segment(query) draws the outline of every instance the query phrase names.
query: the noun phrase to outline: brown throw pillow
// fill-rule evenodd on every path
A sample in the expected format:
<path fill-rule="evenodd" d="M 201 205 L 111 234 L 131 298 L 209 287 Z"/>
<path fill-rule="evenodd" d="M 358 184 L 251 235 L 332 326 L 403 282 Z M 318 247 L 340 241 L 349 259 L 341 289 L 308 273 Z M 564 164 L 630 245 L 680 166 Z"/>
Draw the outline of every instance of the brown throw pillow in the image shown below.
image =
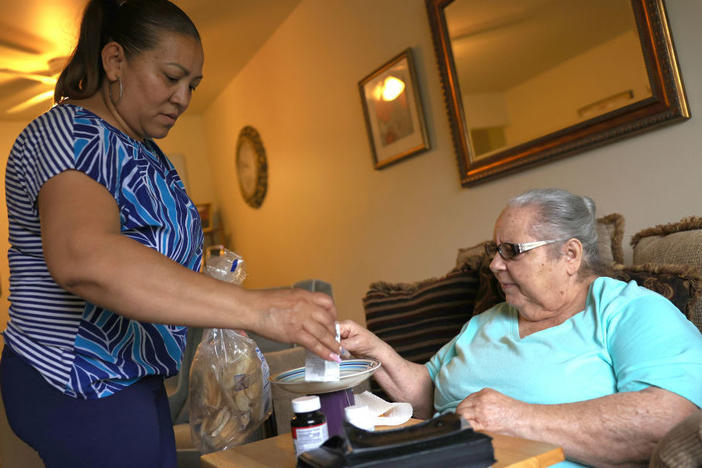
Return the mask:
<path fill-rule="evenodd" d="M 486 254 L 486 245 L 490 244 L 494 244 L 494 242 L 490 240 L 479 243 L 473 246 L 465 248 L 460 248 L 458 251 L 456 261 L 456 268 L 469 268 L 476 271 L 480 269 L 481 265 Z"/>
<path fill-rule="evenodd" d="M 481 259 L 479 266 L 479 288 L 476 297 L 476 301 L 474 309 L 474 315 L 481 313 L 487 310 L 497 304 L 505 301 L 505 296 L 497 279 L 489 267 L 491 260 L 485 253 Z M 489 241 L 490 245 L 495 242 Z"/>
<path fill-rule="evenodd" d="M 363 299 L 367 328 L 393 347 L 400 355 L 413 362 L 424 363 L 442 346 L 456 335 L 460 329 L 472 316 L 478 285 L 477 271 L 468 269 L 456 269 L 442 277 L 411 284 L 395 284 L 380 282 L 372 284 Z"/>
<path fill-rule="evenodd" d="M 702 294 L 702 278 L 696 268 L 685 265 L 643 264 L 630 266 L 614 265 L 611 270 L 609 276 L 627 282 L 633 280 L 639 285 L 656 292 L 667 298 L 691 320 L 696 306 Z"/>
<path fill-rule="evenodd" d="M 702 410 L 698 410 L 690 416 L 675 426 L 660 440 L 655 449 L 650 461 L 649 468 L 696 468 L 702 465 Z"/>
<path fill-rule="evenodd" d="M 665 224 L 642 230 L 633 236 L 631 242 L 633 249 L 633 263 L 636 265 L 649 263 L 662 264 L 688 265 L 695 269 L 698 275 L 702 272 L 702 217 L 687 217 L 676 223 Z M 702 301 L 698 301 L 688 317 L 702 331 Z"/>
<path fill-rule="evenodd" d="M 485 241 L 471 247 L 459 249 L 456 262 L 456 268 L 468 268 L 478 272 L 479 282 L 479 286 L 476 296 L 473 314 L 475 315 L 483 312 L 493 306 L 504 301 L 504 294 L 497 280 L 489 267 L 491 259 L 486 255 L 486 248 L 489 244 L 494 246 L 494 241 Z"/>
<path fill-rule="evenodd" d="M 597 219 L 598 247 L 601 259 L 604 265 L 610 265 L 614 263 L 624 264 L 624 258 L 622 242 L 623 238 L 625 221 L 623 216 L 617 213 L 614 213 Z"/>
<path fill-rule="evenodd" d="M 381 282 L 373 283 L 363 299 L 367 328 L 393 347 L 402 357 L 413 362 L 422 364 L 426 362 L 445 344 L 457 335 L 463 325 L 472 317 L 478 285 L 478 271 L 468 268 L 458 268 L 439 278 L 434 278 L 416 283 L 391 283 Z M 373 380 L 371 386 L 373 391 L 385 398 Z"/>

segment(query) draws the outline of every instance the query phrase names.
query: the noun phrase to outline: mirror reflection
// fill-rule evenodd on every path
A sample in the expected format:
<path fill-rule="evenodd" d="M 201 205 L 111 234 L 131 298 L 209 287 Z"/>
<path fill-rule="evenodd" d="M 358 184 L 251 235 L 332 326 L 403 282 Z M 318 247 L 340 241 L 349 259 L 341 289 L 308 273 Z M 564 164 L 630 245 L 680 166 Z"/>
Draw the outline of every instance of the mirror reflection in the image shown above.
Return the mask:
<path fill-rule="evenodd" d="M 496 151 L 512 147 L 650 97 L 651 91 L 631 3 L 627 0 L 590 0 L 584 1 L 562 0 L 456 0 L 445 8 L 445 15 L 462 101 L 468 141 L 472 147 L 471 158 L 476 160 L 490 156 Z"/>
<path fill-rule="evenodd" d="M 469 186 L 608 143 L 665 125 L 686 120 L 690 116 L 663 0 L 425 0 L 462 184 Z"/>

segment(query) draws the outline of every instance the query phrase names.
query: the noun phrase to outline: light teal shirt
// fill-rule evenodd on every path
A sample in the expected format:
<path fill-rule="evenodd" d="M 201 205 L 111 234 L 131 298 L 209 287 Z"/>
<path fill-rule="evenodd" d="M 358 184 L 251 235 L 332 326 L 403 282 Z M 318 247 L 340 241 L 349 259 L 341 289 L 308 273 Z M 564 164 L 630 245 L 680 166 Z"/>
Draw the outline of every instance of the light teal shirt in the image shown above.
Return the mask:
<path fill-rule="evenodd" d="M 602 276 L 592 283 L 584 310 L 557 326 L 520 338 L 518 327 L 518 311 L 504 302 L 472 318 L 455 338 L 440 349 L 426 365 L 435 387 L 434 406 L 438 412 L 454 411 L 465 397 L 484 388 L 491 388 L 515 399 L 534 404 L 556 404 L 582 401 L 620 392 L 641 390 L 650 386 L 656 386 L 683 396 L 699 407 L 702 401 L 702 334 L 675 306 L 662 296 L 632 282 L 626 283 Z M 567 462 L 558 466 L 581 466 Z"/>

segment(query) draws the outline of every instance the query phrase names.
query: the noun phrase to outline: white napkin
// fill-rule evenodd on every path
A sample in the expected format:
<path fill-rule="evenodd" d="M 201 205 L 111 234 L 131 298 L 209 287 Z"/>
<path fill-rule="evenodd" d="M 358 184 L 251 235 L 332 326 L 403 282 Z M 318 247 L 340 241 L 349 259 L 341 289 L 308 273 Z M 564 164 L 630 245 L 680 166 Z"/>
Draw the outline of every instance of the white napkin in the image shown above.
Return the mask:
<path fill-rule="evenodd" d="M 389 426 L 402 424 L 411 418 L 413 411 L 412 407 L 410 403 L 402 402 L 394 403 L 388 402 L 368 391 L 364 391 L 363 393 L 354 395 L 355 404 L 368 406 L 370 417 L 374 419 L 374 425 L 387 425 Z"/>

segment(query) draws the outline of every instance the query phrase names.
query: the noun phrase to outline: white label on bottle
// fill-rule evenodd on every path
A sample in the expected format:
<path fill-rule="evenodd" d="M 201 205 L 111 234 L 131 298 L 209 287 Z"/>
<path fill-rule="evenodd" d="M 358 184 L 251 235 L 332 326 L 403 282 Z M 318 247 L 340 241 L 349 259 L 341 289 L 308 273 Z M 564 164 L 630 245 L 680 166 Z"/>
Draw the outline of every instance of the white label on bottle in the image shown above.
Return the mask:
<path fill-rule="evenodd" d="M 319 447 L 329 438 L 328 433 L 328 427 L 326 422 L 321 424 L 302 428 L 291 427 L 291 431 L 295 449 L 296 456 L 298 456 L 302 453 Z"/>

